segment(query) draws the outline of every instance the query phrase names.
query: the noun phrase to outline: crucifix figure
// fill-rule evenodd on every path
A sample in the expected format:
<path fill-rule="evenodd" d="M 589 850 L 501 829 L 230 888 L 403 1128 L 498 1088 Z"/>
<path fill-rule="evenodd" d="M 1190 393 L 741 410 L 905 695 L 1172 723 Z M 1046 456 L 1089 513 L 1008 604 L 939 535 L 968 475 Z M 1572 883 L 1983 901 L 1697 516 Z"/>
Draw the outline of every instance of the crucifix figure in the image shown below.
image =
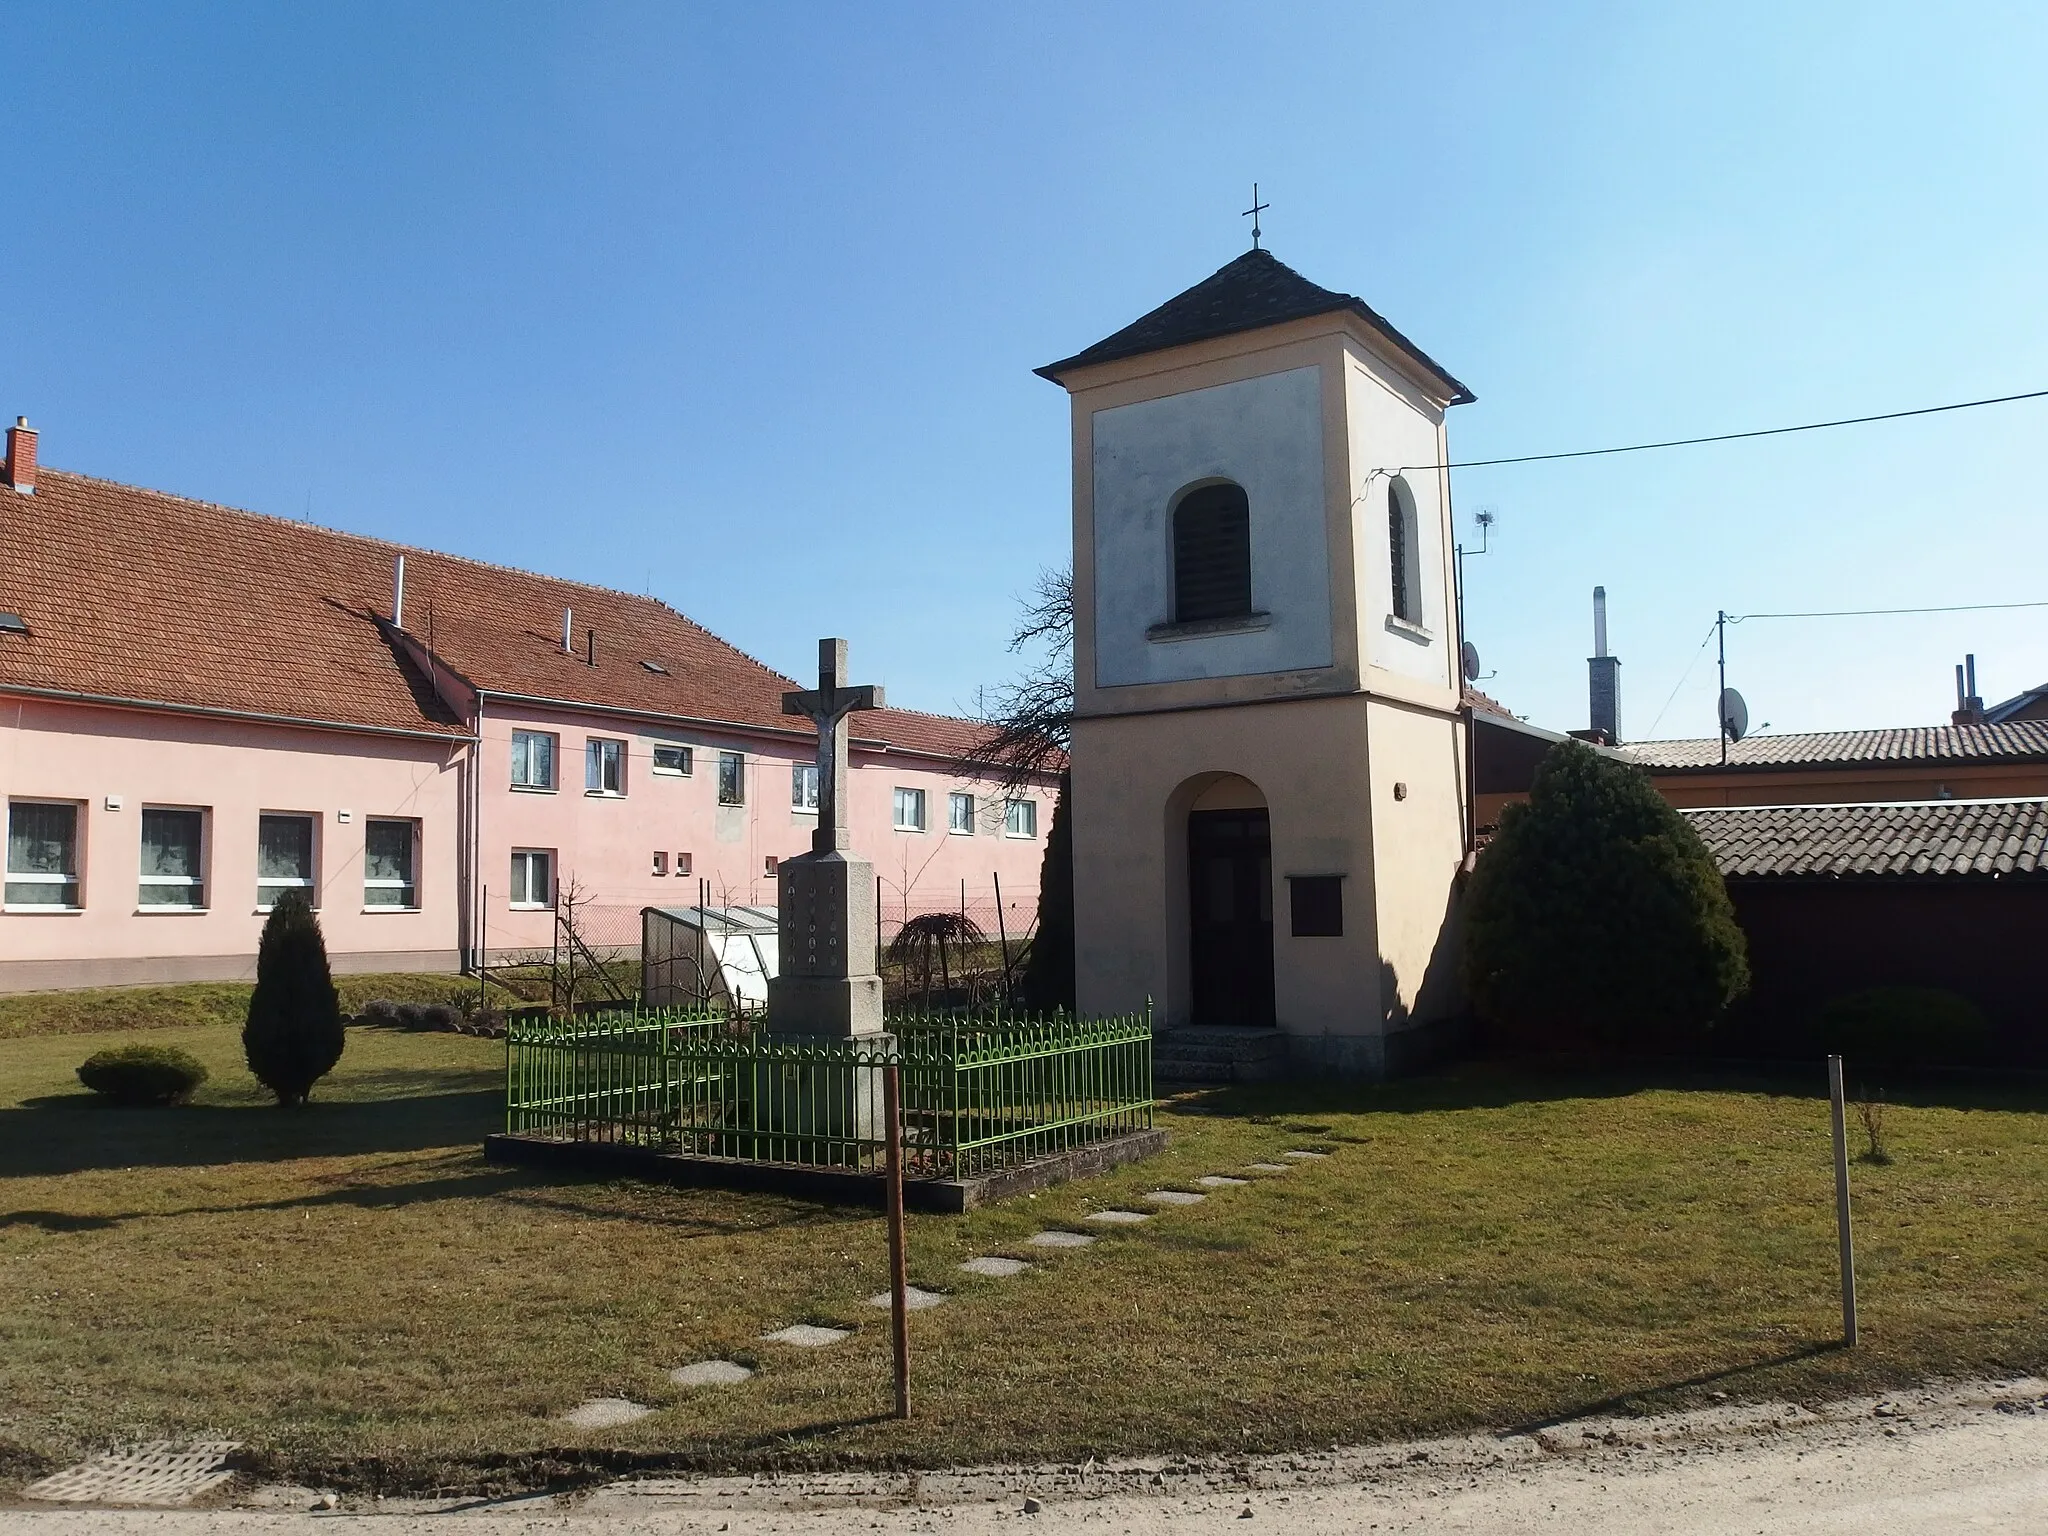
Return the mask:
<path fill-rule="evenodd" d="M 1242 212 L 1240 216 L 1253 217 L 1252 244 L 1254 251 L 1260 248 L 1261 231 L 1259 217 L 1260 213 L 1269 209 L 1270 203 L 1260 202 L 1258 185 L 1255 181 L 1253 192 L 1252 207 Z"/>
<path fill-rule="evenodd" d="M 811 718 L 818 731 L 817 759 L 818 823 L 813 836 L 813 853 L 844 852 L 850 848 L 850 834 L 845 817 L 848 783 L 848 715 L 854 711 L 884 707 L 884 694 L 880 686 L 843 686 L 848 669 L 848 641 L 829 638 L 819 641 L 819 684 L 816 690 L 786 692 L 782 699 L 783 714 Z"/>

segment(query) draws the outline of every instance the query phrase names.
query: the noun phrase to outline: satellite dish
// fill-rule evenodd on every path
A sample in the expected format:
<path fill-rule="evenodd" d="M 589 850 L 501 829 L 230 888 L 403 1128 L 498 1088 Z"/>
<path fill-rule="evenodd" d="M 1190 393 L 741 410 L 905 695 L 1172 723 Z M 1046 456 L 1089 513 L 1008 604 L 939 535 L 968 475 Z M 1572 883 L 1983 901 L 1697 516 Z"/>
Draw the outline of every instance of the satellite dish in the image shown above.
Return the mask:
<path fill-rule="evenodd" d="M 1739 691 L 1733 688 L 1725 688 L 1720 696 L 1719 711 L 1721 726 L 1730 742 L 1740 741 L 1748 733 L 1749 717 L 1746 703 Z"/>
<path fill-rule="evenodd" d="M 1475 645 L 1468 640 L 1461 644 L 1461 668 L 1463 677 L 1469 682 L 1477 680 L 1482 670 L 1480 655 Z"/>

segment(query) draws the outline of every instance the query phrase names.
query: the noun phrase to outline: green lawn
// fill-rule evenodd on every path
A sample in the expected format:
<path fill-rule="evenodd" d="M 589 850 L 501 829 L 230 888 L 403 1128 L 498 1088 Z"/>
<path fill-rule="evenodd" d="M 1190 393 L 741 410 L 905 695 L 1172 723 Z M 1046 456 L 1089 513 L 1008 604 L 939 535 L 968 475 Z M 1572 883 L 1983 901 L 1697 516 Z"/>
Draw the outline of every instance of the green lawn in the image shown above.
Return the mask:
<path fill-rule="evenodd" d="M 96 1033 L 233 1023 L 238 1029 L 246 1014 L 252 984 L 245 982 L 210 982 L 9 994 L 0 994 L 0 1040 L 39 1035 Z M 475 1001 L 477 980 L 449 974 L 397 973 L 340 976 L 335 979 L 344 1011 L 354 1013 L 372 999 L 461 1006 Z M 491 989 L 495 1006 L 516 1005 L 518 1000 L 495 986 Z"/>
<path fill-rule="evenodd" d="M 886 1282 L 885 1234 L 877 1217 L 768 1198 L 554 1178 L 485 1166 L 477 1144 L 496 1123 L 501 1046 L 465 1037 L 353 1029 L 342 1065 L 304 1112 L 268 1108 L 240 1065 L 234 1029 L 218 1025 L 150 1032 L 207 1058 L 215 1075 L 191 1107 L 154 1111 L 104 1109 L 78 1093 L 71 1068 L 115 1037 L 0 1040 L 0 1469 L 17 1477 L 116 1439 L 206 1434 L 249 1440 L 273 1475 L 395 1487 L 511 1485 L 585 1458 L 609 1465 L 908 1463 L 1286 1448 L 1543 1420 L 1603 1403 L 1663 1408 L 1722 1393 L 1816 1395 L 1939 1375 L 2048 1367 L 2048 1114 L 2020 1096 L 1894 1105 L 1892 1167 L 1855 1169 L 1865 1346 L 1829 1350 L 1837 1325 L 1827 1114 L 1823 1100 L 1725 1083 L 1656 1087 L 1620 1078 L 1531 1078 L 1480 1067 L 1384 1088 L 1276 1087 L 1181 1099 L 1164 1112 L 1172 1147 L 1151 1163 L 964 1217 L 911 1219 L 911 1279 L 954 1299 L 913 1319 L 916 1417 L 890 1422 L 886 1316 L 860 1304 Z M 1022 1246 L 1037 1228 L 1300 1147 L 1333 1153 L 1064 1253 Z M 617 1393 L 662 1410 L 624 1430 L 576 1432 L 552 1418 L 585 1397 Z M 746 1386 L 687 1393 L 667 1370 L 715 1354 L 762 1366 Z M 858 1324 L 855 1338 L 824 1351 L 789 1351 L 757 1335 L 797 1319 Z M 987 1252 L 1035 1258 L 1022 1278 L 980 1281 L 954 1267 Z"/>

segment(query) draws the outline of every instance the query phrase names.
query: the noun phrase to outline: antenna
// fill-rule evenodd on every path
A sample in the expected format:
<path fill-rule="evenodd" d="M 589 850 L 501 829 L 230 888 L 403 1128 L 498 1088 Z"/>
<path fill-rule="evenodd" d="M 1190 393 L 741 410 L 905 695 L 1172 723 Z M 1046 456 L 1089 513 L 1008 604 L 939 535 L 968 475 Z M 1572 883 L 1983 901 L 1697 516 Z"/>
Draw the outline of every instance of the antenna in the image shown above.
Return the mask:
<path fill-rule="evenodd" d="M 1480 654 L 1476 646 L 1471 641 L 1464 641 L 1461 646 L 1461 669 L 1464 679 L 1468 682 L 1476 682 L 1481 674 L 1482 666 Z"/>

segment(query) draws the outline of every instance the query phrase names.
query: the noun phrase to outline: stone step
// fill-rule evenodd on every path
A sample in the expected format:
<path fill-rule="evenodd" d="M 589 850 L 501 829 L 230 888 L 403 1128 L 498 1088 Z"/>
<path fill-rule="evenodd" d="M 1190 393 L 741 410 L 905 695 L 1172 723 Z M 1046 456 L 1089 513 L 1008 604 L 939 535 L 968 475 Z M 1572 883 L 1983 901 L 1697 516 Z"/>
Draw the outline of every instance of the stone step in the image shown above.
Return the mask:
<path fill-rule="evenodd" d="M 1281 1074 L 1289 1056 L 1287 1039 L 1278 1031 L 1267 1029 L 1185 1029 L 1164 1032 L 1154 1037 L 1154 1076 L 1165 1081 L 1202 1082 L 1253 1081 Z"/>

